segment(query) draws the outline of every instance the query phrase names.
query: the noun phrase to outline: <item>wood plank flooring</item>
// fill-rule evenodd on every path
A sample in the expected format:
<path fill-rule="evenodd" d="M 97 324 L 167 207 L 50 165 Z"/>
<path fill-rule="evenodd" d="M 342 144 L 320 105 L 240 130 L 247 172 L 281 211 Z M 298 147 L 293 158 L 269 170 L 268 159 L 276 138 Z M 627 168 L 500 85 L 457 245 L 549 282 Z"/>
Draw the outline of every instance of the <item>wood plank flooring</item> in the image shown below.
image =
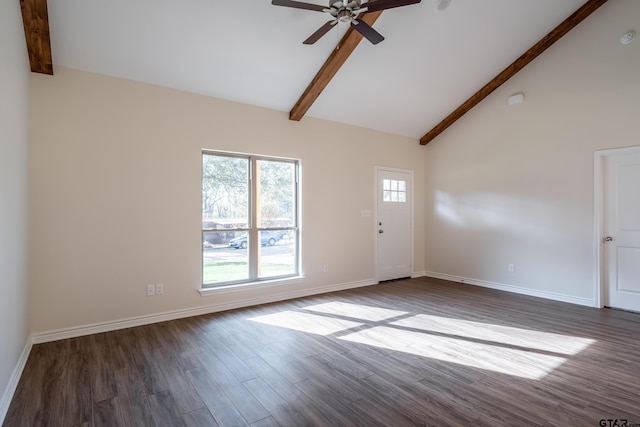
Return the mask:
<path fill-rule="evenodd" d="M 434 279 L 421 278 L 389 282 L 369 287 L 36 345 L 32 350 L 3 426 L 254 426 L 380 426 L 501 425 L 598 426 L 601 420 L 627 420 L 627 426 L 640 422 L 640 315 L 623 311 L 594 309 Z"/>

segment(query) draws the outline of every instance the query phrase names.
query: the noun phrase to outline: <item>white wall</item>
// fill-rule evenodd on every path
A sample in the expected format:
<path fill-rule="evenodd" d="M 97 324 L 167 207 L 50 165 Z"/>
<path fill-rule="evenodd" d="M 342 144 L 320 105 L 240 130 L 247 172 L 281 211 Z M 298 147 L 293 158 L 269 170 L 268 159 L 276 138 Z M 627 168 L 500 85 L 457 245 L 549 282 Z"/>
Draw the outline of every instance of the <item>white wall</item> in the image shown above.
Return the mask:
<path fill-rule="evenodd" d="M 640 3 L 636 0 L 614 0 L 606 4 L 426 147 L 426 270 L 437 276 L 479 281 L 489 285 L 506 285 L 525 292 L 589 303 L 595 299 L 593 168 L 594 150 L 617 147 L 640 145 L 640 40 L 624 47 L 619 42 L 619 37 L 629 29 L 640 31 Z M 510 107 L 505 103 L 508 96 L 521 91 L 525 93 L 525 103 Z M 508 272 L 509 263 L 515 264 L 515 273 Z"/>
<path fill-rule="evenodd" d="M 30 238 L 32 331 L 38 333 L 166 312 L 262 298 L 272 293 L 288 293 L 374 280 L 374 217 L 361 217 L 361 210 L 374 210 L 375 166 L 379 165 L 414 170 L 416 183 L 415 271 L 424 270 L 424 148 L 415 140 L 310 118 L 291 123 L 284 113 L 70 69 L 58 68 L 53 78 L 33 74 L 31 107 L 32 129 L 30 200 L 33 213 L 30 224 Z M 303 202 L 303 271 L 306 278 L 300 283 L 273 288 L 202 297 L 198 293 L 201 277 L 201 148 L 300 158 L 302 162 Z M 145 284 L 164 283 L 165 295 L 146 298 Z M 329 272 L 322 273 L 322 264 L 328 264 Z"/>
<path fill-rule="evenodd" d="M 3 418 L 17 378 L 13 377 L 22 351 L 25 347 L 29 331 L 27 302 L 28 296 L 26 273 L 26 228 L 27 208 L 26 203 L 27 171 L 28 115 L 29 66 L 23 30 L 19 2 L 0 2 L 0 78 L 0 424 Z"/>

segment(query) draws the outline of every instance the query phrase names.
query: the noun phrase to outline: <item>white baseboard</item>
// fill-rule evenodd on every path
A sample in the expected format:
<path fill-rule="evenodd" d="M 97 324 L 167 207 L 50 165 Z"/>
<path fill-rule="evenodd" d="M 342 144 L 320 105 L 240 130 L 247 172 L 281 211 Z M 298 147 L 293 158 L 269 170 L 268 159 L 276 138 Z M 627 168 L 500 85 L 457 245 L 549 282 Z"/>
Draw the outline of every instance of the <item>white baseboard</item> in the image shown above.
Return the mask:
<path fill-rule="evenodd" d="M 527 288 L 475 279 L 451 275 L 427 271 L 423 276 L 436 278 L 479 286 L 499 290 L 520 294 L 564 302 L 591 307 L 597 307 L 595 299 L 585 298 L 545 291 Z"/>
<path fill-rule="evenodd" d="M 426 272 L 424 271 L 417 271 L 412 273 L 411 278 L 415 278 L 424 277 L 426 276 Z"/>
<path fill-rule="evenodd" d="M 49 331 L 32 334 L 31 341 L 35 344 L 100 333 L 161 322 L 200 315 L 280 301 L 331 292 L 373 285 L 379 283 L 374 279 L 359 281 L 285 292 L 254 298 L 247 298 L 235 301 L 161 313 L 98 323 Z"/>
<path fill-rule="evenodd" d="M 0 400 L 0 425 L 2 425 L 7 414 L 11 402 L 18 385 L 21 376 L 32 348 L 33 344 L 31 338 L 28 338 L 26 343 L 13 371 L 8 383 L 4 391 Z"/>

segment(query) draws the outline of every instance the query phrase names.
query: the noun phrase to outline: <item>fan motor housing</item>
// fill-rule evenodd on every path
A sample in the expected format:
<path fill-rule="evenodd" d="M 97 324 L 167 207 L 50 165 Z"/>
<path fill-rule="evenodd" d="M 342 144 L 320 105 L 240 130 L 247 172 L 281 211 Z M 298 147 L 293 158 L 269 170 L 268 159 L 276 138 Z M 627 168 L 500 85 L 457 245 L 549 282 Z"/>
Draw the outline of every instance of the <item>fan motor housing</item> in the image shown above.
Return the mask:
<path fill-rule="evenodd" d="M 346 9 L 338 11 L 337 15 L 337 19 L 341 22 L 350 22 L 352 19 L 352 12 L 349 10 Z"/>
<path fill-rule="evenodd" d="M 351 22 L 358 14 L 361 4 L 361 0 L 353 0 L 349 2 L 342 0 L 330 0 L 329 10 L 327 10 L 330 14 L 340 22 Z"/>

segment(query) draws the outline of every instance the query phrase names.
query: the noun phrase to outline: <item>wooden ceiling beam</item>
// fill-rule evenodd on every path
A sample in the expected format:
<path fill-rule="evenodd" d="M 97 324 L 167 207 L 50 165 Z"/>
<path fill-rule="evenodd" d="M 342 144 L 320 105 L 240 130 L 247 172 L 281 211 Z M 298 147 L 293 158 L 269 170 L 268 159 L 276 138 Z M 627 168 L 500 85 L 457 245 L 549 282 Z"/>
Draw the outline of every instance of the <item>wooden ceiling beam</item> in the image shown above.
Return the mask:
<path fill-rule="evenodd" d="M 517 59 L 493 79 L 461 105 L 420 139 L 420 144 L 425 145 L 435 138 L 500 86 L 512 77 L 581 22 L 589 16 L 608 0 L 588 0 L 587 2 Z"/>
<path fill-rule="evenodd" d="M 31 72 L 53 75 L 52 55 L 51 51 L 48 15 L 47 0 L 20 0 L 25 35 L 30 64 Z"/>
<path fill-rule="evenodd" d="M 289 120 L 300 121 L 305 114 L 329 83 L 359 44 L 363 37 L 360 33 L 356 31 L 350 26 L 336 48 L 332 52 L 328 58 L 294 106 L 290 112 Z M 372 26 L 381 14 L 381 11 L 364 14 L 359 18 L 371 26 Z"/>

